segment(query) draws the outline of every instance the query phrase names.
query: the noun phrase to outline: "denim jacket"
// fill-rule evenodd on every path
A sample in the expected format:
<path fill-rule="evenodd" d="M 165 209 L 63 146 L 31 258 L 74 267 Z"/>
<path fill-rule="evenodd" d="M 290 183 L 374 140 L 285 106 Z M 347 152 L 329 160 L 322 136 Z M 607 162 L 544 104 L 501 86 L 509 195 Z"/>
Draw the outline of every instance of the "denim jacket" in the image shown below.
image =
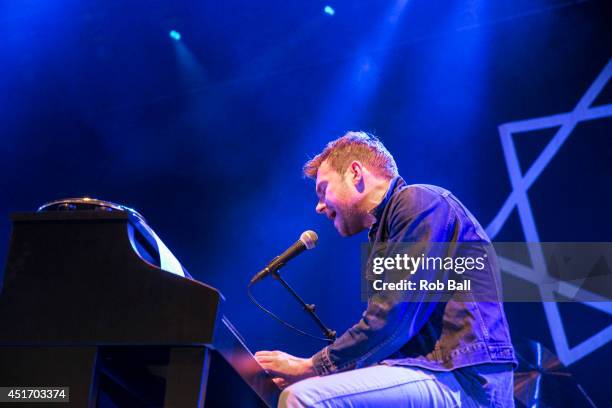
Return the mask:
<path fill-rule="evenodd" d="M 502 303 L 498 301 L 484 301 L 451 295 L 448 299 L 439 302 L 399 301 L 395 297 L 371 296 L 360 321 L 349 329 L 332 344 L 324 348 L 313 356 L 314 369 L 320 376 L 379 363 L 393 365 L 416 366 L 436 371 L 450 371 L 458 368 L 488 363 L 517 364 Z M 439 187 L 428 185 L 407 185 L 400 176 L 391 181 L 390 186 L 383 200 L 373 213 L 377 220 L 369 231 L 370 243 L 425 242 L 443 242 L 447 243 L 478 242 L 490 244 L 488 237 L 474 217 L 450 192 Z M 498 300 L 501 295 L 500 275 L 495 255 L 493 251 L 490 266 L 480 277 L 480 288 L 491 292 L 493 298 Z"/>

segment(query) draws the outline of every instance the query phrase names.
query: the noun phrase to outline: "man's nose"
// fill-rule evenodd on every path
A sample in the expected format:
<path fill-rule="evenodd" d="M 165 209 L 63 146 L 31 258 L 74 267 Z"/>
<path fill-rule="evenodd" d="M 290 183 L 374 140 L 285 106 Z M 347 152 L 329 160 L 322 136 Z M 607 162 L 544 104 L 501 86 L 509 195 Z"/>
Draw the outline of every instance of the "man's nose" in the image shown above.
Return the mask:
<path fill-rule="evenodd" d="M 320 214 L 324 214 L 323 213 L 326 207 L 324 203 L 322 202 L 318 202 L 316 206 L 316 212 Z"/>

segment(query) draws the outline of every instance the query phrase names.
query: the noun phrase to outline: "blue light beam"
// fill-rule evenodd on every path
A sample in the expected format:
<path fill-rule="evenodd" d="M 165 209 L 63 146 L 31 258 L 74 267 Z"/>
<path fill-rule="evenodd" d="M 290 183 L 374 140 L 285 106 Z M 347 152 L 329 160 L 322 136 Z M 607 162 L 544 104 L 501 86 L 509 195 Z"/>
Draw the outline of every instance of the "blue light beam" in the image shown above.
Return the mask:
<path fill-rule="evenodd" d="M 171 30 L 169 33 L 170 38 L 174 39 L 172 40 L 179 41 L 181 38 L 181 34 L 178 32 L 174 30 Z"/>

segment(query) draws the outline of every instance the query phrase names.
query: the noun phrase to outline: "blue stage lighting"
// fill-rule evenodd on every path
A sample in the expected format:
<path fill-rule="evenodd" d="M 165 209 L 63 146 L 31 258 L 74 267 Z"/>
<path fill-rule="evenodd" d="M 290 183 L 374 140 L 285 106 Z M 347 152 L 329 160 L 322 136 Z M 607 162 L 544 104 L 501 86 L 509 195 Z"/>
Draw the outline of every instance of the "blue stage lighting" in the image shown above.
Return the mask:
<path fill-rule="evenodd" d="M 178 41 L 181 39 L 181 34 L 178 32 L 174 30 L 171 30 L 169 34 L 170 37 L 175 40 Z"/>
<path fill-rule="evenodd" d="M 327 14 L 331 16 L 333 16 L 335 13 L 335 11 L 331 6 L 327 5 L 329 6 L 325 6 L 324 11 Z"/>

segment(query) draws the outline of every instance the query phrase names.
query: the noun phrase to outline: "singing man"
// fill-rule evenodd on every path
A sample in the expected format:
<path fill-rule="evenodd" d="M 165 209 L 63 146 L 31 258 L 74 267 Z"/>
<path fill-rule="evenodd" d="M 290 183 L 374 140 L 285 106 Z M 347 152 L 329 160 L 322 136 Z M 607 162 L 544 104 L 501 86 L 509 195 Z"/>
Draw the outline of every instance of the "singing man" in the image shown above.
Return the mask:
<path fill-rule="evenodd" d="M 513 371 L 516 361 L 502 302 L 454 296 L 439 302 L 411 301 L 381 293 L 371 296 L 360 320 L 335 341 L 309 358 L 299 358 L 280 351 L 261 351 L 256 353 L 257 361 L 275 377 L 274 381 L 283 389 L 279 401 L 281 407 L 513 407 Z M 401 243 L 419 244 L 444 243 L 451 245 L 468 242 L 490 243 L 486 233 L 472 214 L 448 191 L 436 186 L 417 184 L 408 185 L 399 175 L 395 160 L 378 138 L 363 132 L 349 132 L 343 136 L 329 143 L 323 151 L 304 165 L 304 175 L 316 180 L 317 212 L 328 217 L 341 236 L 350 236 L 368 229 L 369 243 L 390 245 Z M 501 292 L 499 269 L 491 267 L 479 278 L 478 285 L 498 300 Z"/>

